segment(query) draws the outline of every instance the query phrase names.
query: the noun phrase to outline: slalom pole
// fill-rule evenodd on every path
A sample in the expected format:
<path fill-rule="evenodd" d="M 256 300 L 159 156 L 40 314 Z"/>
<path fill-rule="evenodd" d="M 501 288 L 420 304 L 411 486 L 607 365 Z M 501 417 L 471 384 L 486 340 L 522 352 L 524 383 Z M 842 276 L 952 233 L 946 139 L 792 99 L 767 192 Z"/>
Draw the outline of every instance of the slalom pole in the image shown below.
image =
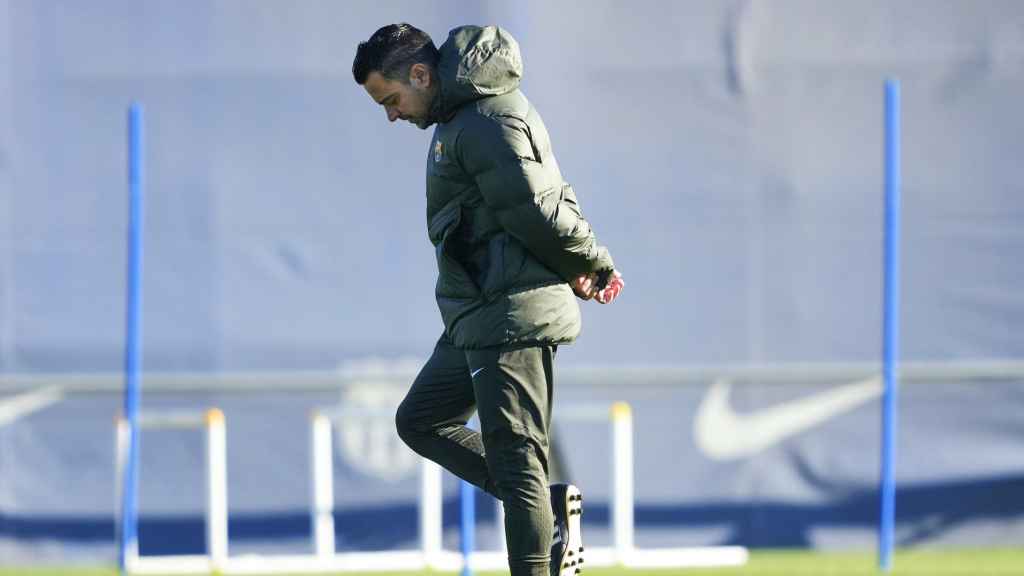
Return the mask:
<path fill-rule="evenodd" d="M 472 569 L 470 561 L 475 545 L 474 541 L 475 529 L 475 496 L 474 485 L 460 479 L 460 541 L 463 560 L 462 576 L 472 576 Z"/>
<path fill-rule="evenodd" d="M 884 131 L 885 135 L 885 169 L 884 180 L 885 192 L 883 352 L 883 370 L 884 390 L 882 406 L 882 449 L 880 497 L 879 568 L 886 572 L 891 571 L 895 521 L 895 483 L 894 476 L 897 423 L 897 407 L 899 344 L 899 268 L 901 185 L 900 85 L 898 80 L 888 79 L 885 83 Z"/>
<path fill-rule="evenodd" d="M 128 110 L 128 165 L 129 207 L 127 254 L 126 316 L 124 416 L 128 423 L 127 452 L 122 483 L 119 553 L 119 568 L 122 575 L 127 574 L 129 558 L 135 557 L 138 552 L 137 500 L 139 445 L 138 411 L 140 398 L 140 383 L 142 315 L 142 258 L 144 179 L 143 107 L 138 103 L 133 103 Z"/>

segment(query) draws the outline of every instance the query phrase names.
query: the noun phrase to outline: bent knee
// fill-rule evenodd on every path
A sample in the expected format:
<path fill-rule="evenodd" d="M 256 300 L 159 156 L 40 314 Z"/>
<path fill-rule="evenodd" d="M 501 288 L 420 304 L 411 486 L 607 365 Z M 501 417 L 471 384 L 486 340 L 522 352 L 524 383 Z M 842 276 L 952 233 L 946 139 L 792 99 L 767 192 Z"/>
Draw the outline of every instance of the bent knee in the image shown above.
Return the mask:
<path fill-rule="evenodd" d="M 406 404 L 403 402 L 396 411 L 395 418 L 395 424 L 398 435 L 406 444 L 410 444 L 410 440 L 415 434 L 415 420 L 412 415 Z"/>

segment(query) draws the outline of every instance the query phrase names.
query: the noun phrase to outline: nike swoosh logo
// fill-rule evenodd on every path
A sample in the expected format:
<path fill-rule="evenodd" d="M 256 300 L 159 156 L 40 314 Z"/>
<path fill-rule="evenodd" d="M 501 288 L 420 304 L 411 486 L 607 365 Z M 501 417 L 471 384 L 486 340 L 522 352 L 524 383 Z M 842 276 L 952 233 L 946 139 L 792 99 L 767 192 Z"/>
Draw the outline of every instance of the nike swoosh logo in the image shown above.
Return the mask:
<path fill-rule="evenodd" d="M 471 378 L 476 378 L 474 377 L 485 369 L 485 367 L 481 367 L 471 372 Z"/>
<path fill-rule="evenodd" d="M 730 384 L 726 379 L 715 381 L 707 392 L 698 408 L 694 424 L 694 436 L 697 447 L 708 457 L 714 460 L 733 460 L 754 455 L 790 437 L 805 431 L 880 396 L 883 390 L 881 380 L 877 377 L 847 384 L 805 397 L 780 403 L 768 408 L 742 414 L 736 413 L 729 403 Z"/>

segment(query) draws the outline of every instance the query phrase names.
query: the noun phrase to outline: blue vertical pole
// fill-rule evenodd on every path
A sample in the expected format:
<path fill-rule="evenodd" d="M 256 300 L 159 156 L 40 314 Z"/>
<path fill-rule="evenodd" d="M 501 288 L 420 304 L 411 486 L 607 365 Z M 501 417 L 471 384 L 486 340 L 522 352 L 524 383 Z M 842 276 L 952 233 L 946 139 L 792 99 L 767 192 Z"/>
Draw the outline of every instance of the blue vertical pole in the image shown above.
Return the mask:
<path fill-rule="evenodd" d="M 470 566 L 470 558 L 475 546 L 474 542 L 475 526 L 475 499 L 474 485 L 460 479 L 460 534 L 461 552 L 464 560 L 462 572 L 462 576 L 472 576 L 472 570 Z"/>
<path fill-rule="evenodd" d="M 142 255 L 143 219 L 143 110 L 140 104 L 134 103 L 129 107 L 128 122 L 128 151 L 129 212 L 127 262 L 125 369 L 124 415 L 129 424 L 129 437 L 124 471 L 121 510 L 121 536 L 119 544 L 119 565 L 121 573 L 125 575 L 128 556 L 136 553 L 138 546 L 137 515 L 137 497 L 139 446 L 138 411 L 140 398 L 139 381 L 141 358 Z"/>
<path fill-rule="evenodd" d="M 899 267 L 901 184 L 900 83 L 896 80 L 890 79 L 885 82 L 885 202 L 883 368 L 884 390 L 882 407 L 883 411 L 879 546 L 879 568 L 884 571 L 891 570 L 895 519 L 895 484 L 894 475 L 897 420 L 897 367 L 899 356 Z"/>

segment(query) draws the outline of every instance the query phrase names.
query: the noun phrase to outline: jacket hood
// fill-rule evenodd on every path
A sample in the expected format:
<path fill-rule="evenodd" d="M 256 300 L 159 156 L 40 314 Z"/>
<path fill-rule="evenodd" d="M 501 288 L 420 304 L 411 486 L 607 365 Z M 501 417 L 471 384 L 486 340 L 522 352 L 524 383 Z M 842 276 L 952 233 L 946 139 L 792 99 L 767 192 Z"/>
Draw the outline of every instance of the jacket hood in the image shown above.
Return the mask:
<path fill-rule="evenodd" d="M 440 94 L 438 106 L 438 116 L 443 121 L 449 119 L 462 104 L 481 98 L 508 93 L 518 88 L 523 72 L 522 61 L 518 44 L 508 32 L 496 26 L 464 26 L 453 29 L 439 51 L 438 77 L 440 84 Z"/>

